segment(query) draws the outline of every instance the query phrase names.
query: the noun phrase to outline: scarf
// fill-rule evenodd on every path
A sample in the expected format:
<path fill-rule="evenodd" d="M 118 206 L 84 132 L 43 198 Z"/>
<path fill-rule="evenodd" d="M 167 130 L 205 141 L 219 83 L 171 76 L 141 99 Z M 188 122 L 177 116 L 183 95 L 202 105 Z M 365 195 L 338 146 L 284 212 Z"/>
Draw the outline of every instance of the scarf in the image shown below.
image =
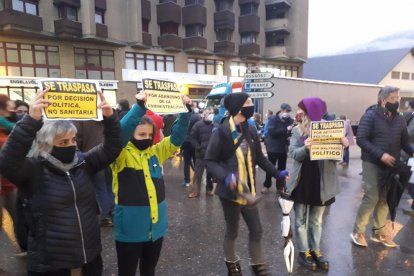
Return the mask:
<path fill-rule="evenodd" d="M 242 150 L 239 146 L 235 149 L 235 154 L 237 159 L 238 165 L 238 174 L 237 193 L 240 194 L 252 192 L 252 195 L 256 195 L 255 186 L 254 172 L 254 168 L 252 160 L 252 151 L 249 143 L 245 143 L 247 144 L 247 169 L 246 166 L 246 162 L 245 157 Z M 235 146 L 241 143 L 240 139 L 245 139 L 243 134 L 240 134 L 237 130 L 234 122 L 233 117 L 229 116 L 229 121 L 232 138 Z M 239 195 L 237 195 L 237 199 L 233 200 L 241 205 L 246 205 L 247 201 L 246 199 Z M 250 180 L 250 190 L 248 184 L 248 180 Z"/>

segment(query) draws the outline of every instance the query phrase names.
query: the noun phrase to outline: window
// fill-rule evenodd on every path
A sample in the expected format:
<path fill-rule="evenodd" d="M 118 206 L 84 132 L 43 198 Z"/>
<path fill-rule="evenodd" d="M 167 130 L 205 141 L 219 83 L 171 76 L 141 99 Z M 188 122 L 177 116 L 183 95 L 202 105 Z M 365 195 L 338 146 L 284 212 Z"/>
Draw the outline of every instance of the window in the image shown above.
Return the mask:
<path fill-rule="evenodd" d="M 186 25 L 186 37 L 195 37 L 199 36 L 201 37 L 203 36 L 204 26 L 201 24 L 188 24 L 190 25 Z"/>
<path fill-rule="evenodd" d="M 159 3 L 166 3 L 170 2 L 177 3 L 177 0 L 159 0 Z"/>
<path fill-rule="evenodd" d="M 114 52 L 109 50 L 88 49 L 80 48 L 74 48 L 75 58 L 75 74 L 76 78 L 91 79 L 115 79 L 115 75 Z"/>
<path fill-rule="evenodd" d="M 216 41 L 231 41 L 232 39 L 233 30 L 227 29 L 221 29 L 216 32 Z"/>
<path fill-rule="evenodd" d="M 256 15 L 258 10 L 258 5 L 253 3 L 246 3 L 248 4 L 244 4 L 240 5 L 240 14 L 241 16 L 246 15 Z"/>
<path fill-rule="evenodd" d="M 252 44 L 256 43 L 257 38 L 257 34 L 255 33 L 243 33 L 245 34 L 241 34 L 241 42 L 242 46 L 244 44 Z"/>
<path fill-rule="evenodd" d="M 144 54 L 128 52 L 126 54 L 126 69 L 148 70 L 155 71 L 174 72 L 174 56 L 155 55 L 149 54 Z"/>
<path fill-rule="evenodd" d="M 400 72 L 398 71 L 392 71 L 391 74 L 391 78 L 394 79 L 400 79 Z"/>
<path fill-rule="evenodd" d="M 146 19 L 142 19 L 142 32 L 148 33 L 149 31 L 149 23 L 150 21 Z"/>
<path fill-rule="evenodd" d="M 287 10 L 285 9 L 277 8 L 277 5 L 267 5 L 265 6 L 266 12 L 266 20 L 268 20 L 286 18 L 286 16 Z"/>
<path fill-rule="evenodd" d="M 215 1 L 216 7 L 216 11 L 223 11 L 228 10 L 232 11 L 233 9 L 233 0 L 217 0 Z"/>
<path fill-rule="evenodd" d="M 244 77 L 248 67 L 253 67 L 257 65 L 254 63 L 236 62 L 232 62 L 230 68 L 231 72 L 231 76 L 238 77 Z"/>
<path fill-rule="evenodd" d="M 204 0 L 185 0 L 185 6 L 193 5 L 197 4 L 202 5 L 204 5 Z"/>
<path fill-rule="evenodd" d="M 279 65 L 269 64 L 265 64 L 260 66 L 260 71 L 263 72 L 268 72 L 273 73 L 274 76 L 291 77 L 297 78 L 299 69 L 298 66 L 291 66 Z"/>
<path fill-rule="evenodd" d="M 279 46 L 284 46 L 285 44 L 285 36 L 283 33 L 282 35 L 275 32 L 266 32 L 265 35 L 265 45 L 266 47 Z"/>
<path fill-rule="evenodd" d="M 410 73 L 408 72 L 402 72 L 401 78 L 404 80 L 409 80 L 410 78 Z"/>
<path fill-rule="evenodd" d="M 199 98 L 203 98 L 208 95 L 208 93 L 212 90 L 209 88 L 189 88 L 189 95 L 194 96 L 202 96 Z"/>
<path fill-rule="evenodd" d="M 73 21 L 78 21 L 77 8 L 75 7 L 68 6 L 64 5 L 60 5 L 58 8 L 58 12 L 59 18 L 63 19 L 67 19 Z"/>
<path fill-rule="evenodd" d="M 58 47 L 54 46 L 37 45 L 5 42 L 0 42 L 0 75 L 37 77 L 60 77 L 60 71 L 59 52 Z"/>
<path fill-rule="evenodd" d="M 159 25 L 160 27 L 160 35 L 169 34 L 173 34 L 178 35 L 178 24 L 176 23 L 166 22 L 168 23 L 163 23 Z"/>
<path fill-rule="evenodd" d="M 14 10 L 34 15 L 38 15 L 38 1 L 36 0 L 13 0 L 12 2 L 13 10 Z"/>
<path fill-rule="evenodd" d="M 411 73 L 411 80 L 414 80 L 414 73 Z M 1 74 L 1 73 L 0 72 L 0 74 Z"/>
<path fill-rule="evenodd" d="M 101 24 L 105 24 L 104 21 L 105 23 L 104 19 L 104 15 L 105 11 L 100 9 L 95 9 L 95 22 Z"/>
<path fill-rule="evenodd" d="M 205 59 L 195 58 L 189 58 L 188 61 L 188 73 L 203 74 L 217 75 L 221 75 L 221 77 L 224 73 L 224 61 L 222 60 Z"/>

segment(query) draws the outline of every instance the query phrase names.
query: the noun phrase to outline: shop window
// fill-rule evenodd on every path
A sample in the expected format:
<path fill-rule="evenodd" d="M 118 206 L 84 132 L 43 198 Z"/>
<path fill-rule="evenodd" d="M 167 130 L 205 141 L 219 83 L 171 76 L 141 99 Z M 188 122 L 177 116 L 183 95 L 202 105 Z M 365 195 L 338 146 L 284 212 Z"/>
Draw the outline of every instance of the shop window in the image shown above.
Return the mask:
<path fill-rule="evenodd" d="M 105 11 L 104 10 L 95 8 L 95 22 L 101 24 L 105 24 L 104 15 Z"/>
<path fill-rule="evenodd" d="M 401 77 L 401 79 L 405 80 L 409 80 L 410 78 L 410 73 L 408 72 L 402 72 Z"/>
<path fill-rule="evenodd" d="M 178 35 L 178 25 L 177 23 L 167 22 L 168 23 L 163 23 L 159 25 L 160 27 L 160 35 L 169 34 L 173 34 Z"/>
<path fill-rule="evenodd" d="M 76 78 L 97 79 L 111 79 L 111 80 L 115 78 L 115 71 L 114 52 L 109 50 L 90 49 L 78 48 L 74 48 L 75 58 L 75 72 Z"/>
<path fill-rule="evenodd" d="M 244 44 L 252 44 L 256 43 L 257 39 L 257 34 L 253 33 L 243 33 L 245 34 L 241 34 L 241 42 L 242 46 Z"/>
<path fill-rule="evenodd" d="M 174 72 L 174 56 L 157 55 L 147 54 L 143 54 L 127 52 L 126 55 L 126 68 L 129 69 L 145 70 L 156 71 L 170 72 Z"/>
<path fill-rule="evenodd" d="M 219 41 L 231 41 L 232 39 L 232 37 L 233 31 L 229 29 L 221 29 L 216 32 L 216 40 Z"/>
<path fill-rule="evenodd" d="M 232 62 L 230 68 L 231 72 L 231 76 L 236 77 L 244 77 L 248 67 L 253 67 L 257 65 L 255 63 L 237 62 Z"/>
<path fill-rule="evenodd" d="M 201 37 L 203 36 L 204 26 L 201 24 L 190 24 L 185 26 L 186 33 L 186 37 Z"/>
<path fill-rule="evenodd" d="M 36 15 L 37 17 L 38 13 L 38 1 L 36 0 L 13 0 L 12 3 L 13 10 L 19 11 L 22 12 L 29 14 Z"/>
<path fill-rule="evenodd" d="M 58 12 L 59 18 L 63 19 L 67 19 L 73 21 L 78 21 L 78 18 L 77 9 L 78 8 L 65 5 L 62 5 L 58 6 Z"/>
<path fill-rule="evenodd" d="M 392 71 L 391 74 L 391 78 L 394 79 L 400 79 L 400 72 L 398 71 Z"/>
<path fill-rule="evenodd" d="M 2 71 L 2 75 L 17 76 L 47 77 L 52 76 L 53 71 L 53 76 L 60 77 L 60 71 L 59 52 L 58 47 L 54 46 L 39 45 L 5 42 L 0 42 L 0 71 Z"/>
<path fill-rule="evenodd" d="M 256 15 L 258 11 L 258 5 L 253 3 L 248 3 L 240 5 L 240 14 L 241 16 L 246 15 Z"/>
<path fill-rule="evenodd" d="M 201 74 L 219 75 L 223 75 L 224 71 L 224 61 L 222 60 L 205 59 L 195 58 L 189 58 L 188 61 L 188 73 Z"/>

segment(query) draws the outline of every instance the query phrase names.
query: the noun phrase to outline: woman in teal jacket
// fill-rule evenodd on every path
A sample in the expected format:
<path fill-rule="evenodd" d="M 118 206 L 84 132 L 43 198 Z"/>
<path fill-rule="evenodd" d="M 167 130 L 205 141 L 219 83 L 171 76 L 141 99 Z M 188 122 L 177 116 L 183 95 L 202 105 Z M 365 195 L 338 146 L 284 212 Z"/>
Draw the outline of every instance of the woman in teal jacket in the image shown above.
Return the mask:
<path fill-rule="evenodd" d="M 116 247 L 117 251 L 119 275 L 124 276 L 135 275 L 138 263 L 140 263 L 140 275 L 154 275 L 156 266 L 161 250 L 163 238 L 167 231 L 167 205 L 165 199 L 165 189 L 161 166 L 181 145 L 184 141 L 187 133 L 191 112 L 179 114 L 172 127 L 171 136 L 166 137 L 157 144 L 152 146 L 156 127 L 151 118 L 144 116 L 146 111 L 145 103 L 146 99 L 145 91 L 136 95 L 137 102 L 121 121 L 123 150 L 111 167 L 113 176 L 113 191 L 115 195 L 115 213 L 114 218 Z M 190 109 L 191 101 L 188 97 L 182 96 L 183 103 Z"/>

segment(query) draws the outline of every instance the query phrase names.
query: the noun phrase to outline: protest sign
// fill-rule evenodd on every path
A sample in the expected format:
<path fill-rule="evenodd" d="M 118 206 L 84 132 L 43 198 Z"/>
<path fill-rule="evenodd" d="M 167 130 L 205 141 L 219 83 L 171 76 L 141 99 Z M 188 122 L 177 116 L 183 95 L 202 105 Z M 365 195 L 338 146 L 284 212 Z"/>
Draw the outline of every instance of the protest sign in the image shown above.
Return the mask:
<path fill-rule="evenodd" d="M 98 81 L 87 80 L 67 79 L 55 79 L 57 80 L 50 79 L 46 80 L 41 78 L 38 82 L 40 90 L 49 89 L 48 93 L 45 93 L 44 98 L 50 101 L 51 105 L 44 109 L 44 115 L 46 119 L 86 120 L 102 120 L 102 113 L 101 109 L 98 109 L 98 104 L 100 100 L 97 94 L 100 89 Z"/>
<path fill-rule="evenodd" d="M 173 82 L 160 80 L 150 79 L 143 79 L 143 88 L 145 91 L 147 96 L 146 103 L 146 107 L 152 111 L 159 114 L 172 114 L 184 112 L 188 112 L 187 107 L 183 104 L 182 99 L 180 92 L 180 88 L 178 84 Z"/>
<path fill-rule="evenodd" d="M 343 120 L 337 120 L 333 121 L 323 121 L 311 122 L 311 129 L 310 136 L 312 140 L 312 144 L 310 150 L 310 154 L 311 160 L 342 160 L 343 152 L 343 147 L 341 143 L 341 140 L 345 133 L 344 128 L 344 124 L 345 124 Z"/>

